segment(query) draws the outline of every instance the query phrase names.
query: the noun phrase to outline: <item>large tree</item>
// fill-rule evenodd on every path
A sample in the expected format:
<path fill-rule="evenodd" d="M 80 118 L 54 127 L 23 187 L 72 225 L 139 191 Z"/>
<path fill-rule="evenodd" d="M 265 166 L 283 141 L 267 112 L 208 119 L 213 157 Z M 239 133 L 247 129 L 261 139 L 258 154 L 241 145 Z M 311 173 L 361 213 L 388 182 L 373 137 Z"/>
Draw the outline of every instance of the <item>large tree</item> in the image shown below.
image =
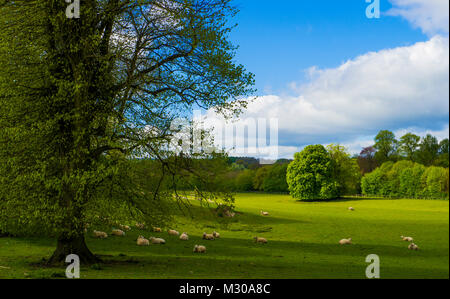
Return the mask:
<path fill-rule="evenodd" d="M 339 197 L 340 186 L 333 176 L 334 168 L 333 162 L 331 156 L 327 151 L 323 145 L 311 145 L 306 147 L 303 151 L 296 153 L 294 161 L 289 164 L 287 171 L 287 181 L 291 195 L 295 198 L 302 200 L 321 200 L 334 199 Z"/>
<path fill-rule="evenodd" d="M 372 146 L 364 148 L 363 148 L 359 156 L 358 157 L 358 164 L 360 168 L 362 175 L 369 173 L 376 169 L 378 167 L 378 163 L 376 159 L 375 160 L 376 149 Z"/>
<path fill-rule="evenodd" d="M 408 160 L 415 161 L 421 138 L 419 138 L 421 137 L 411 133 L 406 134 L 400 138 L 399 145 L 399 153 L 408 159 Z"/>
<path fill-rule="evenodd" d="M 175 176 L 173 165 L 181 165 L 167 144 L 174 133 L 170 125 L 173 119 L 186 116 L 186 111 L 195 107 L 207 109 L 214 108 L 223 113 L 237 113 L 245 104 L 243 99 L 252 93 L 253 76 L 234 62 L 234 47 L 228 40 L 229 18 L 237 12 L 228 0 L 81 0 L 80 18 L 67 18 L 66 11 L 68 4 L 62 0 L 0 0 L 0 228 L 10 232 L 36 230 L 57 237 L 57 247 L 49 263 L 63 262 L 67 254 L 77 253 L 85 264 L 98 260 L 85 245 L 84 226 L 92 214 L 103 219 L 102 213 L 116 201 L 115 197 L 105 196 L 106 185 L 117 180 L 119 166 L 131 157 L 147 157 L 161 164 L 159 172 Z M 128 207 L 135 213 L 146 215 L 150 213 L 145 204 L 160 199 L 159 182 L 151 194 L 133 189 L 119 198 L 126 198 Z M 184 152 L 181 161 L 187 160 Z"/>
<path fill-rule="evenodd" d="M 438 158 L 439 154 L 440 146 L 437 138 L 433 136 L 429 133 L 428 135 L 422 138 L 419 149 L 418 154 L 418 162 L 426 166 L 430 166 L 434 164 Z"/>
<path fill-rule="evenodd" d="M 350 154 L 344 146 L 337 144 L 331 144 L 327 146 L 327 150 L 331 157 L 333 164 L 333 178 L 338 182 L 339 186 L 339 195 L 350 195 L 359 194 L 360 189 L 361 175 L 360 170 L 357 159 L 351 158 Z"/>
<path fill-rule="evenodd" d="M 386 130 L 381 130 L 375 138 L 375 143 L 374 147 L 377 151 L 375 155 L 376 160 L 380 163 L 383 163 L 392 160 L 394 160 L 397 153 L 398 143 L 393 132 Z"/>

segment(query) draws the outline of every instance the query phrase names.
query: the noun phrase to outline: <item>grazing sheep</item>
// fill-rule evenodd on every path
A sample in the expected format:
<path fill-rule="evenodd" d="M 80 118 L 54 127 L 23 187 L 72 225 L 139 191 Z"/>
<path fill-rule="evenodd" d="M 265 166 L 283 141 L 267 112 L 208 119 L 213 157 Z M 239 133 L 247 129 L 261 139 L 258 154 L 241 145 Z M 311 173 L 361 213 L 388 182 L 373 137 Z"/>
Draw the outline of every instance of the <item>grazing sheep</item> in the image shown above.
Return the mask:
<path fill-rule="evenodd" d="M 194 248 L 193 252 L 196 253 L 206 253 L 206 247 L 201 245 L 195 245 Z"/>
<path fill-rule="evenodd" d="M 414 241 L 415 240 L 411 237 L 407 237 L 401 236 L 401 238 L 403 241 L 410 242 L 410 243 Z"/>
<path fill-rule="evenodd" d="M 214 231 L 213 234 L 214 238 L 217 238 L 215 239 L 220 238 L 220 234 L 218 232 Z"/>
<path fill-rule="evenodd" d="M 203 235 L 203 239 L 208 240 L 215 240 L 215 238 L 213 234 L 209 234 L 205 233 Z"/>
<path fill-rule="evenodd" d="M 145 239 L 143 236 L 139 236 L 137 240 L 137 245 L 140 246 L 149 246 L 150 244 L 149 240 Z"/>
<path fill-rule="evenodd" d="M 162 229 L 158 227 L 154 227 L 153 230 L 153 232 L 161 233 L 162 231 Z"/>
<path fill-rule="evenodd" d="M 269 216 L 269 212 L 265 212 L 261 210 L 261 212 L 260 212 L 262 216 Z"/>
<path fill-rule="evenodd" d="M 189 235 L 188 237 L 187 233 L 183 232 L 184 233 L 180 236 L 180 240 L 184 241 L 188 241 L 189 239 Z"/>
<path fill-rule="evenodd" d="M 113 229 L 111 233 L 111 235 L 118 236 L 125 236 L 125 232 L 121 230 L 117 229 Z"/>
<path fill-rule="evenodd" d="M 131 229 L 131 227 L 127 225 L 121 225 L 119 226 L 122 230 L 126 231 L 130 231 Z"/>
<path fill-rule="evenodd" d="M 104 232 L 94 230 L 93 232 L 94 236 L 94 237 L 102 239 L 104 239 L 108 237 L 108 234 Z"/>
<path fill-rule="evenodd" d="M 234 218 L 236 214 L 237 213 L 231 212 L 228 210 L 227 209 L 224 213 L 224 216 L 228 218 Z"/>
<path fill-rule="evenodd" d="M 140 223 L 136 223 L 136 227 L 139 229 L 144 230 L 145 228 L 145 224 Z"/>
<path fill-rule="evenodd" d="M 354 211 L 356 210 L 352 207 L 349 207 L 348 210 L 350 211 Z"/>
<path fill-rule="evenodd" d="M 180 234 L 178 231 L 174 230 L 168 230 L 168 234 L 174 236 L 179 236 Z"/>
<path fill-rule="evenodd" d="M 408 247 L 409 250 L 418 251 L 419 249 L 419 248 L 415 243 L 411 243 Z"/>
<path fill-rule="evenodd" d="M 152 237 L 149 239 L 152 244 L 165 244 L 166 242 L 165 240 L 161 238 L 156 238 Z"/>
<path fill-rule="evenodd" d="M 266 239 L 262 237 L 254 237 L 255 242 L 258 243 L 266 244 L 268 242 L 267 239 Z"/>
<path fill-rule="evenodd" d="M 339 244 L 344 245 L 348 245 L 352 244 L 352 238 L 348 238 L 350 239 L 343 239 L 339 241 Z"/>

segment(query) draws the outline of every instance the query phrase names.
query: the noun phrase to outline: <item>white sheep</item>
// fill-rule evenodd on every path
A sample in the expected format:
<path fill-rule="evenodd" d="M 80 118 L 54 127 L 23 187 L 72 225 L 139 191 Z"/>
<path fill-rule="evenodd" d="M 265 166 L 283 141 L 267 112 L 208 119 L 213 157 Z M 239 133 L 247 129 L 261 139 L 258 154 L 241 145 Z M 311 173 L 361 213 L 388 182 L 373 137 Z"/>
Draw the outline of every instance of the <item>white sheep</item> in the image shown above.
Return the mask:
<path fill-rule="evenodd" d="M 349 207 L 348 210 L 350 211 L 354 211 L 356 210 L 352 207 Z"/>
<path fill-rule="evenodd" d="M 165 240 L 161 238 L 156 238 L 152 237 L 149 239 L 152 244 L 165 244 L 166 242 Z"/>
<path fill-rule="evenodd" d="M 108 237 L 108 234 L 104 232 L 94 230 L 93 232 L 94 236 L 94 237 L 102 239 L 104 239 Z"/>
<path fill-rule="evenodd" d="M 418 251 L 419 249 L 419 248 L 415 243 L 411 243 L 408 247 L 409 251 L 410 250 Z"/>
<path fill-rule="evenodd" d="M 215 238 L 213 234 L 209 234 L 205 233 L 203 235 L 203 239 L 208 240 L 215 240 Z"/>
<path fill-rule="evenodd" d="M 180 234 L 178 231 L 174 230 L 168 230 L 168 234 L 174 236 L 179 236 Z"/>
<path fill-rule="evenodd" d="M 195 245 L 194 248 L 193 252 L 196 253 L 206 253 L 206 247 L 202 245 Z"/>
<path fill-rule="evenodd" d="M 130 231 L 131 229 L 131 227 L 127 225 L 121 225 L 119 226 L 122 230 L 126 231 Z"/>
<path fill-rule="evenodd" d="M 401 236 L 401 239 L 406 242 L 410 242 L 410 243 L 414 241 L 415 240 L 411 237 L 407 237 Z"/>
<path fill-rule="evenodd" d="M 218 232 L 214 231 L 212 235 L 215 237 L 213 238 L 217 238 L 215 239 L 220 238 L 220 234 Z"/>
<path fill-rule="evenodd" d="M 261 210 L 261 212 L 260 212 L 262 216 L 269 216 L 269 212 L 266 212 Z"/>
<path fill-rule="evenodd" d="M 189 239 L 189 237 L 187 233 L 186 232 L 182 232 L 184 233 L 180 236 L 180 240 L 184 241 L 188 241 Z"/>
<path fill-rule="evenodd" d="M 137 240 L 137 245 L 140 246 L 149 246 L 150 244 L 149 240 L 144 238 L 143 236 L 139 236 Z"/>
<path fill-rule="evenodd" d="M 266 244 L 268 242 L 266 238 L 260 237 L 254 237 L 255 242 L 257 243 L 261 243 Z"/>
<path fill-rule="evenodd" d="M 352 238 L 348 238 L 350 239 L 343 239 L 339 241 L 339 244 L 344 245 L 348 245 L 352 244 Z"/>
<path fill-rule="evenodd" d="M 141 223 L 136 223 L 136 225 L 135 226 L 139 229 L 144 230 L 145 228 L 145 224 Z"/>
<path fill-rule="evenodd" d="M 111 233 L 111 235 L 118 236 L 125 236 L 125 232 L 119 229 L 113 229 Z"/>

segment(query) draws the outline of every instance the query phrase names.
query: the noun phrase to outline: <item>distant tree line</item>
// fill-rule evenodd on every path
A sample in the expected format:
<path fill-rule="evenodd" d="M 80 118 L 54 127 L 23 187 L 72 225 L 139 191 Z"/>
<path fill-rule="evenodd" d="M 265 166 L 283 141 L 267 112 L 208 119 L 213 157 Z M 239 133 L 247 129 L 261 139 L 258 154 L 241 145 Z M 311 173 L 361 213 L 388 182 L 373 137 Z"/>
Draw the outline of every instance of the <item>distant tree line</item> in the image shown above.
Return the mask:
<path fill-rule="evenodd" d="M 358 157 L 358 163 L 362 173 L 365 174 L 373 171 L 384 163 L 389 161 L 396 162 L 403 160 L 411 161 L 426 166 L 435 166 L 449 168 L 449 139 L 447 138 L 439 142 L 438 139 L 430 134 L 422 138 L 412 133 L 407 133 L 397 140 L 394 133 L 390 131 L 384 130 L 379 132 L 375 139 L 375 145 L 363 149 Z"/>
<path fill-rule="evenodd" d="M 431 166 L 427 167 L 421 164 L 406 160 L 395 162 L 390 161 L 383 163 L 382 166 L 367 174 L 363 177 L 361 185 L 363 194 L 371 196 L 378 196 L 396 198 L 402 197 L 405 198 L 448 199 L 449 195 L 449 169 L 436 166 Z"/>
<path fill-rule="evenodd" d="M 426 198 L 442 198 L 448 196 L 449 140 L 445 139 L 440 142 L 433 135 L 428 135 L 422 138 L 409 132 L 397 140 L 391 131 L 380 131 L 375 138 L 374 145 L 363 149 L 359 155 L 352 156 L 344 146 L 333 144 L 326 147 L 319 145 L 308 146 L 301 152 L 296 154 L 294 160 L 281 159 L 272 165 L 261 165 L 259 159 L 247 157 L 229 157 L 219 163 L 211 161 L 196 161 L 198 171 L 205 171 L 213 165 L 216 170 L 221 169 L 220 173 L 215 171 L 214 178 L 207 183 L 214 181 L 216 189 L 238 192 L 250 192 L 289 193 L 298 199 L 307 200 L 333 199 L 345 195 L 364 194 L 391 197 Z M 207 187 L 204 183 L 200 182 L 197 177 L 190 173 L 180 174 L 184 179 L 182 184 L 180 179 L 177 188 L 186 190 L 196 188 L 201 190 Z"/>

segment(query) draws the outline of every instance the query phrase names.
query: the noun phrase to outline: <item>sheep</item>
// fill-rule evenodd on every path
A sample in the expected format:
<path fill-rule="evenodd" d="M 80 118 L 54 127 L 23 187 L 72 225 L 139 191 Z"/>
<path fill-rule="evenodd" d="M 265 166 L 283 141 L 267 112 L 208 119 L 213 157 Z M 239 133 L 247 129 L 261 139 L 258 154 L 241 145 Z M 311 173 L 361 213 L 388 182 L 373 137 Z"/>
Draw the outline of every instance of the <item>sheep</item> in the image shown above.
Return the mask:
<path fill-rule="evenodd" d="M 266 244 L 268 242 L 267 239 L 266 239 L 262 237 L 254 237 L 255 242 L 258 243 Z"/>
<path fill-rule="evenodd" d="M 135 226 L 139 229 L 144 230 L 145 228 L 145 224 L 140 223 L 136 223 L 137 224 Z"/>
<path fill-rule="evenodd" d="M 265 212 L 261 210 L 261 212 L 260 212 L 262 216 L 269 216 L 269 212 Z"/>
<path fill-rule="evenodd" d="M 401 238 L 403 241 L 412 243 L 414 240 L 412 237 L 407 237 L 401 236 Z"/>
<path fill-rule="evenodd" d="M 168 234 L 174 236 L 179 236 L 180 235 L 178 231 L 174 230 L 168 230 Z"/>
<path fill-rule="evenodd" d="M 161 238 L 156 238 L 152 237 L 149 239 L 152 244 L 165 244 L 166 242 L 165 240 Z"/>
<path fill-rule="evenodd" d="M 149 240 L 145 239 L 143 236 L 139 236 L 137 240 L 137 245 L 140 246 L 149 246 L 150 244 Z"/>
<path fill-rule="evenodd" d="M 195 245 L 194 248 L 193 252 L 196 253 L 206 253 L 206 247 L 202 245 Z"/>
<path fill-rule="evenodd" d="M 349 207 L 348 210 L 350 211 L 354 211 L 356 210 L 352 207 Z"/>
<path fill-rule="evenodd" d="M 153 230 L 153 232 L 160 233 L 162 232 L 162 229 L 158 227 L 154 227 Z"/>
<path fill-rule="evenodd" d="M 125 236 L 125 232 L 119 229 L 113 229 L 111 233 L 111 235 L 118 236 Z"/>
<path fill-rule="evenodd" d="M 343 239 L 339 241 L 339 244 L 342 245 L 348 245 L 352 244 L 352 238 L 348 238 L 350 239 Z"/>
<path fill-rule="evenodd" d="M 131 229 L 131 227 L 127 225 L 121 225 L 119 226 L 122 230 L 126 231 L 130 231 Z"/>
<path fill-rule="evenodd" d="M 215 239 L 220 238 L 220 234 L 218 232 L 214 231 L 212 235 L 215 237 L 213 238 L 217 238 Z"/>
<path fill-rule="evenodd" d="M 418 251 L 419 249 L 419 248 L 415 243 L 411 243 L 408 247 L 409 250 Z"/>
<path fill-rule="evenodd" d="M 237 213 L 231 212 L 228 210 L 226 210 L 224 214 L 225 217 L 230 218 L 234 218 L 236 214 Z"/>
<path fill-rule="evenodd" d="M 94 230 L 93 232 L 94 236 L 95 237 L 100 239 L 104 239 L 108 237 L 108 234 L 104 232 Z"/>
<path fill-rule="evenodd" d="M 180 236 L 180 240 L 184 241 L 188 241 L 189 239 L 189 235 L 188 237 L 187 233 L 183 232 L 184 233 Z"/>
<path fill-rule="evenodd" d="M 215 240 L 215 238 L 213 234 L 209 234 L 205 233 L 203 235 L 203 239 L 208 240 Z"/>

